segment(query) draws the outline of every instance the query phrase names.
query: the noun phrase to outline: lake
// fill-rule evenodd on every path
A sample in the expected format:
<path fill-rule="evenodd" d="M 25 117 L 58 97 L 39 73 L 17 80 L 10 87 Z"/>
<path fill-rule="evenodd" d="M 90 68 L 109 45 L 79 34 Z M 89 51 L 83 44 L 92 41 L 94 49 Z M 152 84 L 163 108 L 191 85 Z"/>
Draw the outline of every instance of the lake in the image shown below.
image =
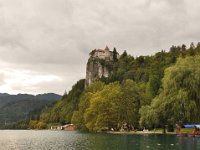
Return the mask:
<path fill-rule="evenodd" d="M 83 133 L 76 131 L 57 131 L 41 130 L 43 131 L 37 130 L 0 130 L 0 150 L 146 150 L 144 149 L 153 150 L 195 150 L 200 150 L 200 138 L 181 137 L 177 137 L 176 135 L 128 135 L 101 134 Z"/>

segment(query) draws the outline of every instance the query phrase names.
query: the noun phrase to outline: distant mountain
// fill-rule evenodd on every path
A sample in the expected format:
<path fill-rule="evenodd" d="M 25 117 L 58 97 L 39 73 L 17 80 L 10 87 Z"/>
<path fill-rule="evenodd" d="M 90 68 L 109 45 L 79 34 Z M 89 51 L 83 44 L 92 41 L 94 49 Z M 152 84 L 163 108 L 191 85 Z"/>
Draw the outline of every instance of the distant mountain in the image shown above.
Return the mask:
<path fill-rule="evenodd" d="M 35 113 L 39 113 L 42 108 L 47 105 L 51 105 L 60 99 L 61 99 L 61 96 L 53 93 L 40 94 L 35 96 L 34 95 L 24 94 L 12 95 L 5 93 L 0 93 L 0 126 L 4 126 L 6 124 L 11 124 L 16 122 L 20 120 L 27 119 L 31 115 L 35 115 Z"/>

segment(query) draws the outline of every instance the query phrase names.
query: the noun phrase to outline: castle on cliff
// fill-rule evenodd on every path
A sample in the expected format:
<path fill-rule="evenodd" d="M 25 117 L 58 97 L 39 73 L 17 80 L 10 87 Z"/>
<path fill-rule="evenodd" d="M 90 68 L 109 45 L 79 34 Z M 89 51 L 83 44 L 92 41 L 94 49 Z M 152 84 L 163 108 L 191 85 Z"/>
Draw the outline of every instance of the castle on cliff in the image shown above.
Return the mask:
<path fill-rule="evenodd" d="M 109 51 L 111 50 L 107 47 L 109 46 L 106 46 L 105 49 L 95 49 L 90 52 L 90 57 L 95 58 L 103 59 L 108 60 L 113 60 L 113 51 Z"/>
<path fill-rule="evenodd" d="M 116 55 L 115 57 L 118 59 L 119 58 L 119 54 L 115 51 L 115 54 L 114 53 L 114 51 L 110 51 L 110 50 L 107 45 L 105 48 L 106 49 L 95 49 L 90 52 L 90 59 L 89 57 L 86 69 L 86 78 L 85 85 L 86 87 L 90 85 L 92 83 L 99 78 L 105 77 L 105 78 L 109 77 L 110 73 L 111 73 L 106 66 L 101 63 L 103 61 L 113 61 L 114 57 L 114 55 Z"/>

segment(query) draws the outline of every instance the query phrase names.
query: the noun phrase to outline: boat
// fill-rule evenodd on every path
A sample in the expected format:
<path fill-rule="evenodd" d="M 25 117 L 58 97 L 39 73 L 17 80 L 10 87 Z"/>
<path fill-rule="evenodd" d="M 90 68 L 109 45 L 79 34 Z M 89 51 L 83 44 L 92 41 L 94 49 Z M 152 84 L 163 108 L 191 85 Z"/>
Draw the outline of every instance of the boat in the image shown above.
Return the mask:
<path fill-rule="evenodd" d="M 192 132 L 188 132 L 180 133 L 178 134 L 185 134 L 189 137 L 200 137 L 200 125 L 198 124 L 188 124 L 183 126 L 186 128 L 193 128 L 193 131 Z"/>

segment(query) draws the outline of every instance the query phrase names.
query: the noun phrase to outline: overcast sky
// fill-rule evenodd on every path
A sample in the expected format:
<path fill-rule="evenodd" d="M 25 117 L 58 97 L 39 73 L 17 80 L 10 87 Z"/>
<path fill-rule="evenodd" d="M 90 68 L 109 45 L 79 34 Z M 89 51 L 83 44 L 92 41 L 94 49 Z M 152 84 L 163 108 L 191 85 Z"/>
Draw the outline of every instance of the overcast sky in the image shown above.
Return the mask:
<path fill-rule="evenodd" d="M 0 0 L 0 92 L 3 93 L 7 92 L 12 94 L 21 93 L 29 93 L 34 94 L 51 92 L 63 94 L 65 90 L 69 91 L 74 83 L 78 80 L 85 77 L 85 73 L 88 54 L 92 49 L 99 48 L 104 48 L 107 44 L 112 50 L 115 46 L 120 54 L 125 50 L 130 54 L 134 56 L 145 55 L 150 55 L 163 49 L 168 50 L 171 45 L 180 45 L 184 43 L 188 45 L 191 42 L 197 43 L 200 39 L 200 0 Z"/>

